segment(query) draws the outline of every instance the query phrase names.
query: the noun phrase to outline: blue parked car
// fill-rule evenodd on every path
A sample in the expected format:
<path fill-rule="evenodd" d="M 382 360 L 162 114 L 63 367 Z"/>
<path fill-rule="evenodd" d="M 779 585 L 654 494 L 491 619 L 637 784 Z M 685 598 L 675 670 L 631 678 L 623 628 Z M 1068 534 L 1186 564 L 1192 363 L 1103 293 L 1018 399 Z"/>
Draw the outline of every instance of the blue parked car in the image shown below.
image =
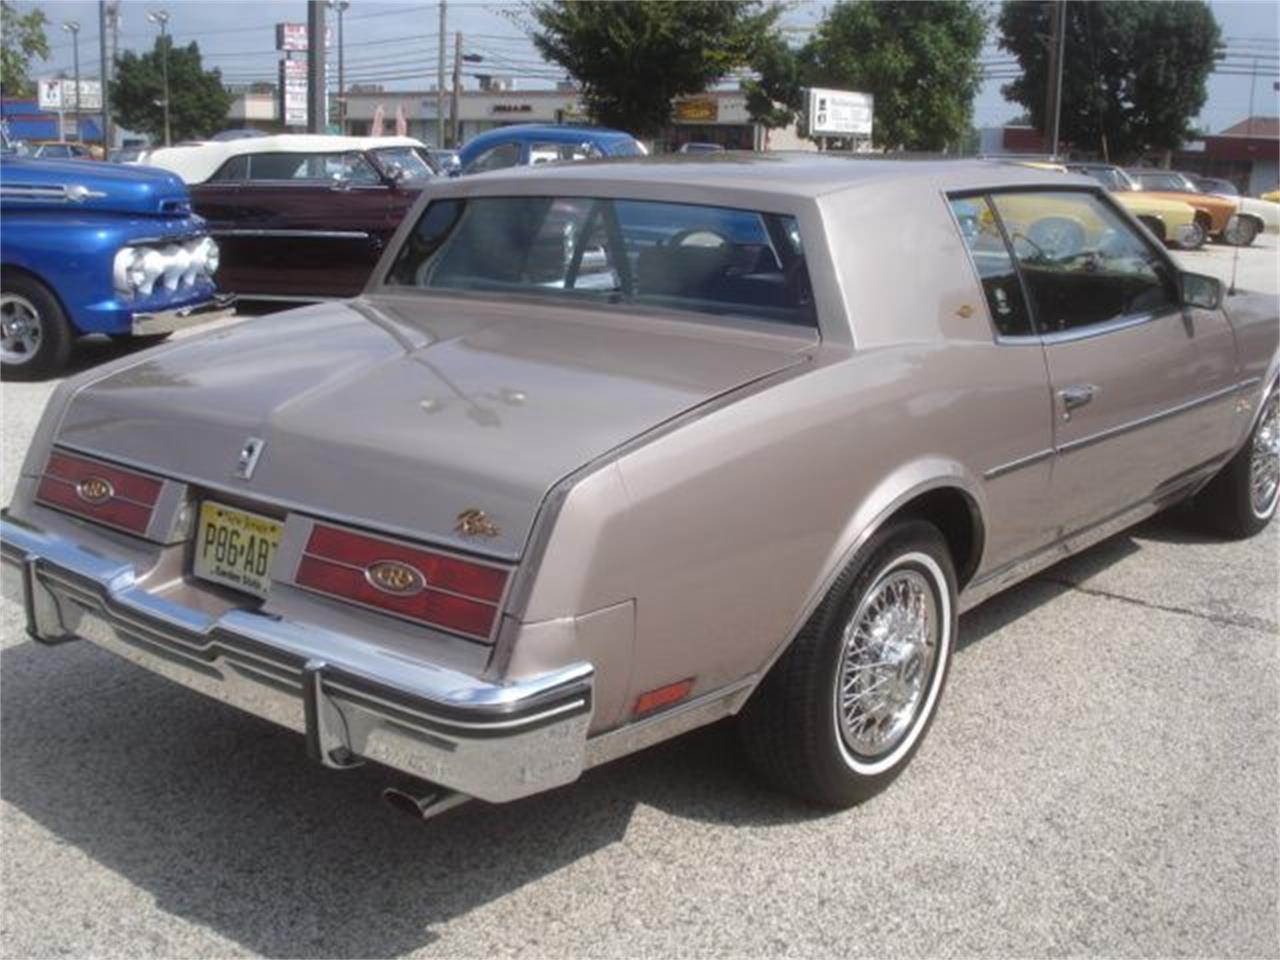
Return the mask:
<path fill-rule="evenodd" d="M 8 153 L 0 156 L 0 363 L 5 376 L 44 374 L 64 366 L 77 334 L 161 335 L 229 310 L 230 298 L 217 296 L 213 279 L 219 256 L 217 244 L 208 235 L 204 220 L 193 214 L 186 185 L 175 175 L 158 169 L 74 161 L 35 160 Z"/>
<path fill-rule="evenodd" d="M 458 153 L 458 171 L 462 174 L 477 173 L 517 166 L 526 166 L 549 162 L 591 159 L 613 156 L 643 156 L 647 151 L 635 138 L 625 132 L 599 127 L 568 125 L 519 124 L 497 128 L 478 135 L 469 141 Z"/>

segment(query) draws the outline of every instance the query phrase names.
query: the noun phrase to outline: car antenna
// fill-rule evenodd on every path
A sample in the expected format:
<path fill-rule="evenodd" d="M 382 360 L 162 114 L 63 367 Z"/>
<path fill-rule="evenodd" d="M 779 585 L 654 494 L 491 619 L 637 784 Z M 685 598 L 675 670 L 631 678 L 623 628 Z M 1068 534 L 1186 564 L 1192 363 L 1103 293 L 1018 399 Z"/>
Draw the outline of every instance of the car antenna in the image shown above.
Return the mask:
<path fill-rule="evenodd" d="M 1240 251 L 1240 244 L 1235 242 L 1234 247 L 1231 280 L 1227 292 L 1227 296 L 1234 296 L 1237 292 L 1236 284 Z M 1242 206 L 1242 200 L 1238 198 L 1236 218 L 1237 226 L 1239 226 L 1239 217 Z"/>

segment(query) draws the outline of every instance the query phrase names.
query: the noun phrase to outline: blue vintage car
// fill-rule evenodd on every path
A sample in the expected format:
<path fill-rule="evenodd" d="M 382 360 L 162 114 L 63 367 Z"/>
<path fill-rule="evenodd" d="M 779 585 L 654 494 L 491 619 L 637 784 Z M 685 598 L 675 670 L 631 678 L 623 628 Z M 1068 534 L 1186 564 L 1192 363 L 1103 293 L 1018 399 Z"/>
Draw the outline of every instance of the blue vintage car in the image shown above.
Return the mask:
<path fill-rule="evenodd" d="M 45 161 L 6 154 L 0 157 L 0 359 L 5 376 L 43 374 L 65 365 L 74 338 L 79 334 L 144 335 L 163 334 L 229 310 L 229 298 L 217 296 L 213 278 L 218 265 L 218 246 L 208 235 L 203 220 L 192 213 L 187 188 L 177 176 L 160 170 L 73 160 Z"/>
<path fill-rule="evenodd" d="M 607 128 L 575 125 L 516 124 L 497 128 L 477 135 L 458 151 L 457 172 L 461 174 L 479 173 L 515 166 L 527 166 L 550 162 L 592 159 L 614 156 L 640 156 L 646 153 L 644 146 L 628 133 Z"/>

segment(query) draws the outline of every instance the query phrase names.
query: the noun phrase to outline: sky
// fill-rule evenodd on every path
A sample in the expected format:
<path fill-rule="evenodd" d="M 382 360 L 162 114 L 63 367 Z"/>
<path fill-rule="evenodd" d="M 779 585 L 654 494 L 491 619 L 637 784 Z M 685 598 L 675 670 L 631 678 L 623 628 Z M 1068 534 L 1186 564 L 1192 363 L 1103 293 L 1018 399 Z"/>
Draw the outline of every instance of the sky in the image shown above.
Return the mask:
<path fill-rule="evenodd" d="M 121 0 L 120 49 L 147 49 L 153 42 L 157 28 L 146 20 L 147 10 L 164 9 L 170 13 L 170 30 L 179 44 L 197 40 L 207 65 L 220 67 L 227 82 L 274 81 L 278 56 L 274 50 L 274 23 L 307 21 L 305 0 Z M 389 89 L 425 89 L 433 85 L 438 54 L 439 4 L 399 0 L 350 0 L 344 20 L 346 82 L 377 81 Z M 1280 114 L 1280 94 L 1273 88 L 1280 47 L 1280 0 L 1209 0 L 1235 59 L 1257 52 L 1262 56 L 1258 77 L 1214 75 L 1209 80 L 1209 98 L 1199 118 L 1200 128 L 1216 132 L 1248 116 L 1252 81 L 1255 116 Z M 484 57 L 483 63 L 467 65 L 467 87 L 473 87 L 475 73 L 527 74 L 524 89 L 550 86 L 560 71 L 540 62 L 520 23 L 520 3 L 447 0 L 447 36 L 450 57 L 455 31 L 464 34 L 464 53 Z M 72 37 L 60 28 L 64 21 L 79 21 L 81 77 L 95 77 L 100 67 L 97 0 L 17 0 L 20 12 L 39 6 L 52 21 L 48 34 L 52 48 L 50 60 L 33 67 L 37 77 L 72 69 Z M 975 103 L 976 126 L 1001 125 L 1021 112 L 1021 108 L 1004 100 L 1000 90 L 1003 80 L 986 81 Z M 802 0 L 791 4 L 782 20 L 792 39 L 801 41 L 821 18 L 827 2 Z M 993 38 L 985 54 L 998 55 Z"/>

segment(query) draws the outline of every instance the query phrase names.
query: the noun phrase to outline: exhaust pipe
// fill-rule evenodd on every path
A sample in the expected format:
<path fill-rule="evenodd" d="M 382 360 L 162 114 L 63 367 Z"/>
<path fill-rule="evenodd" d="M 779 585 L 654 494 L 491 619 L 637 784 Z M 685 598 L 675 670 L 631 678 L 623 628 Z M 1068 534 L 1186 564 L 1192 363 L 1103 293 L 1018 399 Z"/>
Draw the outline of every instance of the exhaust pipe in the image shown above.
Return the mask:
<path fill-rule="evenodd" d="M 393 808 L 420 820 L 428 820 L 470 800 L 471 796 L 428 784 L 423 784 L 421 790 L 410 787 L 387 787 L 382 792 L 382 798 Z"/>

